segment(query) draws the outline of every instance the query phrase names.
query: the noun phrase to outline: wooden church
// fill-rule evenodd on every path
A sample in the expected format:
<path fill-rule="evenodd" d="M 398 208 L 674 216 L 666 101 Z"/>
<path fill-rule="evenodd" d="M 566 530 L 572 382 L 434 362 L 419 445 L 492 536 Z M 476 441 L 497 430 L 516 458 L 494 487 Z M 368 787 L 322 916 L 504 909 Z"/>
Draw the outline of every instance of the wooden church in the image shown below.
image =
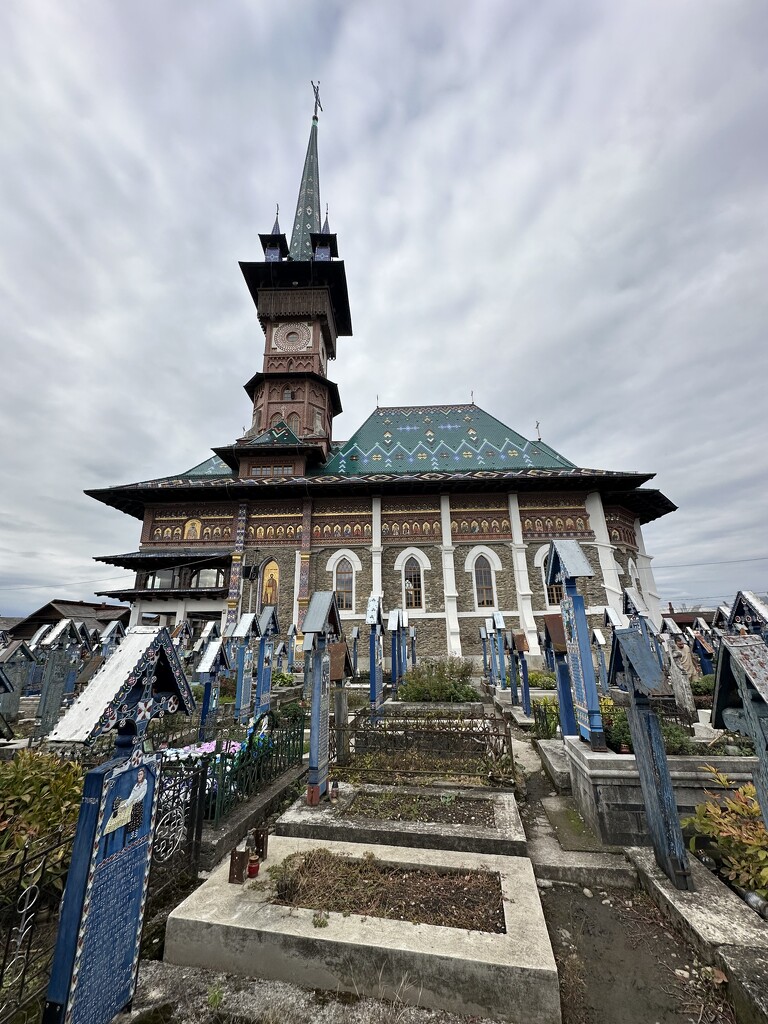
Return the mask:
<path fill-rule="evenodd" d="M 244 386 L 253 408 L 251 429 L 196 466 L 163 478 L 87 491 L 89 495 L 142 521 L 139 550 L 96 559 L 137 572 L 134 587 L 102 595 L 131 602 L 131 624 L 190 622 L 199 630 L 214 618 L 224 627 L 246 612 L 277 604 L 281 626 L 300 625 L 312 591 L 334 589 L 345 627 L 363 626 L 369 595 L 381 595 L 385 609 L 403 607 L 417 632 L 420 653 L 480 656 L 479 628 L 494 610 L 502 611 L 507 627 L 525 632 L 535 665 L 545 615 L 559 609 L 560 587 L 546 585 L 546 558 L 551 538 L 578 539 L 595 573 L 579 583 L 595 625 L 602 625 L 605 606 L 622 615 L 622 586 L 636 586 L 656 622 L 661 621 L 656 587 L 641 527 L 676 508 L 660 491 L 643 487 L 654 474 L 581 469 L 540 440 L 530 441 L 474 404 L 377 408 L 346 442 L 334 441 L 333 422 L 342 409 L 338 386 L 327 376 L 340 339 L 353 335 L 344 262 L 338 258 L 337 237 L 320 218 L 316 102 L 290 243 L 276 220 L 270 233 L 259 235 L 264 259 L 239 264 L 265 336 L 263 366 Z"/>

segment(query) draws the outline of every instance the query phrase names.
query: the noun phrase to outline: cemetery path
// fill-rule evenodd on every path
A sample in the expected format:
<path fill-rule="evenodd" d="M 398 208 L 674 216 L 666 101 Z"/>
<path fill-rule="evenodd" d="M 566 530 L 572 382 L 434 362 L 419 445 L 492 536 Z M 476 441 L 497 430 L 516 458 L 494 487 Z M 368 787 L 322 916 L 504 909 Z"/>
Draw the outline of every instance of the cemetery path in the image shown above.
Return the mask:
<path fill-rule="evenodd" d="M 589 898 L 581 887 L 558 883 L 540 894 L 558 968 L 564 1024 L 690 1024 L 733 1024 L 735 1020 L 722 988 L 714 983 L 714 970 L 701 964 L 690 947 L 665 922 L 650 899 L 643 892 L 626 890 L 595 890 Z"/>

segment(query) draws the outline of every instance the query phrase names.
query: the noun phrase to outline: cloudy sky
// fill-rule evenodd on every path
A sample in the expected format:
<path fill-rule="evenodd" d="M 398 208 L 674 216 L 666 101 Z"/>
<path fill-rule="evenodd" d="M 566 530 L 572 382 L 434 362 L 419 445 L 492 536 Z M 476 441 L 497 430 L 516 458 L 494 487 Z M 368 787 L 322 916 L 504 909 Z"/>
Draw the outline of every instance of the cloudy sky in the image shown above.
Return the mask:
<path fill-rule="evenodd" d="M 341 341 L 333 371 L 345 406 L 335 437 L 345 439 L 376 405 L 433 404 L 471 399 L 530 438 L 539 419 L 544 439 L 580 466 L 657 472 L 656 483 L 681 509 L 645 530 L 663 598 L 711 604 L 741 589 L 768 589 L 768 546 L 764 527 L 768 454 L 761 417 L 768 374 L 768 8 L 763 0 L 516 0 L 263 3 L 256 0 L 5 0 L 0 9 L 0 613 L 21 615 L 55 596 L 88 598 L 127 577 L 90 557 L 136 549 L 139 523 L 84 496 L 82 490 L 184 471 L 241 433 L 251 416 L 242 384 L 260 367 L 263 337 L 236 261 L 261 258 L 257 232 L 270 229 L 278 201 L 284 230 L 290 230 L 312 111 L 311 77 L 321 81 L 320 192 L 346 263 L 355 335 Z"/>

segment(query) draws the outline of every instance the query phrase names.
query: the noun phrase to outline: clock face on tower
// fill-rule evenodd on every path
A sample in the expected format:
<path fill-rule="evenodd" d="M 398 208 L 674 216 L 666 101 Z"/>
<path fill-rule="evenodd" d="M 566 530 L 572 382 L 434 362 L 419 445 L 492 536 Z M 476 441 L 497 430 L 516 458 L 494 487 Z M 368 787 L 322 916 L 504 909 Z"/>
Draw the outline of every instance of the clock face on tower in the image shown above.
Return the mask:
<path fill-rule="evenodd" d="M 295 352 L 304 351 L 312 347 L 312 334 L 310 325 L 303 323 L 281 323 L 274 328 L 273 335 L 273 348 L 286 352 Z"/>

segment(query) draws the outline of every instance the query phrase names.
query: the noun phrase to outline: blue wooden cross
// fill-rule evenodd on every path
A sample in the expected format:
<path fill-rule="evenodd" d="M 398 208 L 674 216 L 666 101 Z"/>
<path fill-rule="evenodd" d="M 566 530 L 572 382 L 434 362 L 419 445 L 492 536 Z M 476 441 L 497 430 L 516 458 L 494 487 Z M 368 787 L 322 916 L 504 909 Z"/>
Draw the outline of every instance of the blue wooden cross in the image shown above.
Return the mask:
<path fill-rule="evenodd" d="M 653 642 L 637 622 L 628 628 L 614 630 L 608 677 L 608 682 L 626 693 L 628 698 L 627 718 L 635 754 L 650 836 L 658 865 L 678 889 L 690 891 L 694 888 L 681 828 L 659 720 L 651 705 L 650 696 L 663 694 L 669 691 Z"/>
<path fill-rule="evenodd" d="M 279 635 L 280 629 L 275 605 L 264 606 L 259 618 L 258 625 L 259 644 L 258 651 L 256 681 L 256 691 L 254 705 L 254 720 L 270 711 L 271 695 L 272 666 L 274 649 L 274 638 Z"/>
<path fill-rule="evenodd" d="M 565 592 L 561 602 L 561 612 L 567 652 L 568 667 L 575 697 L 574 706 L 579 734 L 590 743 L 593 750 L 604 751 L 606 747 L 590 645 L 590 634 L 586 616 L 584 600 L 577 590 L 577 579 L 594 577 L 594 573 L 578 541 L 567 540 L 563 541 L 552 541 L 547 562 L 547 586 L 559 584 Z"/>
<path fill-rule="evenodd" d="M 768 648 L 760 635 L 724 636 L 719 650 L 713 704 L 712 725 L 716 728 L 725 728 L 748 736 L 754 741 L 758 764 L 753 773 L 754 784 L 764 823 L 768 830 Z"/>
<path fill-rule="evenodd" d="M 310 677 L 312 698 L 311 705 L 307 803 L 314 807 L 326 793 L 328 786 L 330 691 L 331 659 L 327 647 L 329 642 L 341 636 L 342 628 L 335 592 L 330 591 L 312 593 L 302 626 L 304 637 L 303 648 Z"/>

